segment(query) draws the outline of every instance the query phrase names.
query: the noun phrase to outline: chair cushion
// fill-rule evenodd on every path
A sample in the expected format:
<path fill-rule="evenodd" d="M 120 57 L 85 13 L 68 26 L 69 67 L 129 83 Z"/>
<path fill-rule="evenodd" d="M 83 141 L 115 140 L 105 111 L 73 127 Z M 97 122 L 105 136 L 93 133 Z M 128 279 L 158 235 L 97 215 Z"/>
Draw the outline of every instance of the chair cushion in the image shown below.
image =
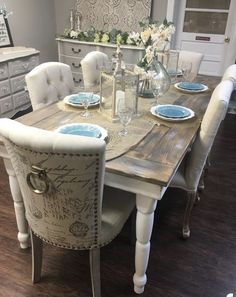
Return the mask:
<path fill-rule="evenodd" d="M 102 230 L 99 245 L 102 246 L 108 243 L 118 235 L 127 219 L 128 219 L 135 206 L 136 199 L 134 194 L 117 189 L 104 186 L 104 191 L 102 209 Z"/>

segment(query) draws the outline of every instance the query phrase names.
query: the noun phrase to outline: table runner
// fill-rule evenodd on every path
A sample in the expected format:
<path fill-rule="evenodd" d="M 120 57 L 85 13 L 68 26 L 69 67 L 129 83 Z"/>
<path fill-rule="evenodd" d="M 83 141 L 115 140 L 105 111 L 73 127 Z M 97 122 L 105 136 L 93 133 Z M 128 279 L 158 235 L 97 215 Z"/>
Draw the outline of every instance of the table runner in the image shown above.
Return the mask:
<path fill-rule="evenodd" d="M 106 149 L 106 161 L 108 161 L 118 157 L 124 154 L 135 146 L 151 131 L 153 127 L 156 123 L 141 117 L 134 117 L 131 122 L 128 126 L 128 136 L 120 136 L 118 132 L 122 130 L 122 125 L 118 122 L 113 123 L 103 115 L 99 110 L 95 108 L 90 108 L 91 117 L 87 118 L 80 117 L 79 120 L 81 122 L 96 124 L 104 128 L 108 131 L 108 139 Z M 83 109 L 70 106 L 65 104 L 62 100 L 57 103 L 58 108 L 64 111 L 71 112 L 79 113 L 83 112 Z"/>

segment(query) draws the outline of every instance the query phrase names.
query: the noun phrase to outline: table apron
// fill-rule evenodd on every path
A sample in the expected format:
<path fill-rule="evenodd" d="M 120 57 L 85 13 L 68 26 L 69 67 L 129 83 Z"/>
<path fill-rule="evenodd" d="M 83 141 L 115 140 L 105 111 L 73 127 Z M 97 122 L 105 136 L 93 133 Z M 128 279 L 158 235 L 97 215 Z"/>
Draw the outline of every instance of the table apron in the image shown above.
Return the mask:
<path fill-rule="evenodd" d="M 164 194 L 167 188 L 162 186 L 149 183 L 145 181 L 141 181 L 134 178 L 128 177 L 113 173 L 106 172 L 105 175 L 105 182 L 104 180 L 105 185 L 120 189 L 137 194 L 149 197 L 158 200 L 160 200 Z"/>

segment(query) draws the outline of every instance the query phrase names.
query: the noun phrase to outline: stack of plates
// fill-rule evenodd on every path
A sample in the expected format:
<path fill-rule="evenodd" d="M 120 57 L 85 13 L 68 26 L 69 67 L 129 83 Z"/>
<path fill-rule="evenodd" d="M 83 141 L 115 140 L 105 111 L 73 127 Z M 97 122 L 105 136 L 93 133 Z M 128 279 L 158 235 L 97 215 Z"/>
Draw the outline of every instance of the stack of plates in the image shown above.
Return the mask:
<path fill-rule="evenodd" d="M 205 85 L 200 83 L 184 82 L 178 82 L 180 83 L 176 83 L 175 86 L 177 89 L 182 91 L 194 93 L 203 92 L 207 90 L 209 88 Z"/>
<path fill-rule="evenodd" d="M 182 106 L 176 105 L 172 105 L 166 104 L 168 105 L 161 105 L 153 106 L 151 109 L 151 113 L 155 116 L 160 118 L 163 119 L 171 121 L 181 121 L 189 119 L 193 117 L 194 116 L 194 112 L 192 110 Z"/>
<path fill-rule="evenodd" d="M 89 106 L 95 106 L 99 104 L 100 102 L 100 95 L 95 94 L 87 92 L 78 92 L 80 93 L 76 94 L 69 95 L 64 98 L 64 102 L 67 104 L 77 107 L 83 107 L 83 103 L 85 99 L 88 99 L 89 103 Z"/>
<path fill-rule="evenodd" d="M 60 127 L 55 131 L 64 134 L 79 135 L 77 136 L 93 137 L 103 139 L 105 140 L 107 137 L 108 136 L 107 132 L 108 131 L 103 128 L 97 125 L 88 123 L 74 123 L 70 124 L 67 124 Z"/>

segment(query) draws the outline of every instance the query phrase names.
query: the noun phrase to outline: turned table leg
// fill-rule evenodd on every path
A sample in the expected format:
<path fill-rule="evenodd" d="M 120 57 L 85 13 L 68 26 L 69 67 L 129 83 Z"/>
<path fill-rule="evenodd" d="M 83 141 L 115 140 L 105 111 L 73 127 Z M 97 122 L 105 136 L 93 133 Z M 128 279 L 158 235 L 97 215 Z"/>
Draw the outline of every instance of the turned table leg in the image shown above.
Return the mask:
<path fill-rule="evenodd" d="M 134 284 L 134 291 L 139 294 L 143 293 L 145 285 L 147 281 L 146 271 L 148 263 L 150 251 L 150 240 L 152 232 L 155 207 L 156 209 L 157 200 L 138 194 L 136 197 L 137 214 L 136 225 L 136 238 L 135 261 L 135 273 L 133 278 Z"/>
<path fill-rule="evenodd" d="M 27 221 L 25 217 L 25 209 L 24 205 L 23 200 L 19 186 L 14 170 L 11 163 L 10 159 L 4 158 L 4 162 L 6 170 L 9 176 L 9 180 L 10 188 L 12 196 L 14 203 L 14 205 L 16 220 L 18 231 L 18 235 L 17 235 L 20 245 L 21 249 L 25 249 L 29 247 L 29 234 L 28 225 Z"/>

